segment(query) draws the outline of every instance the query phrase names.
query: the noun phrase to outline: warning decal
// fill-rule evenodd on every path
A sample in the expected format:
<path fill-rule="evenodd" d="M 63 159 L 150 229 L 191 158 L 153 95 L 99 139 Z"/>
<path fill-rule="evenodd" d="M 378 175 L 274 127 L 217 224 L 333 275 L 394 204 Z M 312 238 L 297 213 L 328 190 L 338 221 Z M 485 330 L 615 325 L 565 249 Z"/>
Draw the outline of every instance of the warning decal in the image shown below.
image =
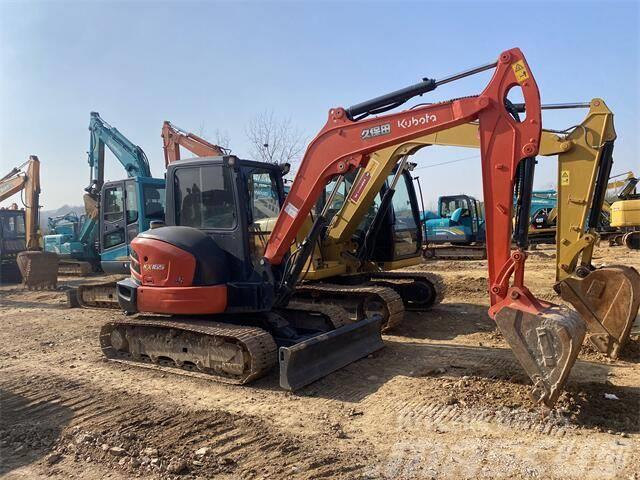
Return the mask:
<path fill-rule="evenodd" d="M 353 187 L 353 192 L 350 196 L 349 200 L 354 204 L 358 202 L 366 186 L 371 179 L 371 173 L 367 171 L 362 176 L 355 187 Z"/>
<path fill-rule="evenodd" d="M 519 60 L 511 65 L 517 80 L 520 83 L 522 83 L 528 79 L 529 79 L 529 75 L 525 66 L 523 60 Z"/>
<path fill-rule="evenodd" d="M 569 171 L 565 170 L 564 169 L 561 173 L 561 185 L 564 186 L 569 186 L 570 184 L 570 175 Z"/>
<path fill-rule="evenodd" d="M 284 210 L 290 217 L 295 218 L 297 215 L 299 211 L 300 210 L 291 203 L 289 203 L 285 206 Z"/>

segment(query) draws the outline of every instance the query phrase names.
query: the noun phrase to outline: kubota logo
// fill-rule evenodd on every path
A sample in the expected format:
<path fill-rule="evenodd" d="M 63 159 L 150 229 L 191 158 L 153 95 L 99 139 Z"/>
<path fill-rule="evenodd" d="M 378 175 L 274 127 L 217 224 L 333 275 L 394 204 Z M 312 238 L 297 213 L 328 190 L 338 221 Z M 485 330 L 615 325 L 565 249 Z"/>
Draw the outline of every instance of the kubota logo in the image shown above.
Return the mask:
<path fill-rule="evenodd" d="M 437 116 L 434 114 L 426 114 L 418 116 L 413 116 L 408 119 L 397 120 L 397 126 L 404 129 L 418 126 L 422 125 L 426 125 L 430 123 L 437 122 Z"/>
<path fill-rule="evenodd" d="M 144 270 L 159 270 L 157 271 L 165 270 L 166 266 L 165 264 L 144 264 L 143 267 Z"/>

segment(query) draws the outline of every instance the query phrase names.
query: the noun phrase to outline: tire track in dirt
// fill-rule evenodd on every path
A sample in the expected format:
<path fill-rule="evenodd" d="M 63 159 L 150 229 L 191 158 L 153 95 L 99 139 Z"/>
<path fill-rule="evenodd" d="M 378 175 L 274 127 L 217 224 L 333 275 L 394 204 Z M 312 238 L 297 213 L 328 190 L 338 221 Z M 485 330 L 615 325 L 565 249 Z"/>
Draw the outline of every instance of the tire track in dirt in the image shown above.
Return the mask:
<path fill-rule="evenodd" d="M 323 443 L 285 433 L 257 417 L 236 415 L 222 410 L 178 411 L 153 403 L 143 395 L 131 395 L 121 391 L 111 392 L 96 391 L 88 385 L 53 376 L 46 378 L 15 371 L 0 381 L 0 398 L 3 414 L 3 421 L 0 430 L 7 453 L 28 441 L 18 431 L 26 431 L 25 435 L 32 435 L 24 427 L 25 423 L 39 428 L 32 436 L 51 430 L 47 443 L 42 445 L 41 457 L 51 451 L 61 457 L 72 457 L 77 461 L 97 462 L 131 473 L 166 475 L 175 474 L 190 474 L 208 477 L 227 474 L 237 478 L 250 478 L 267 473 L 277 478 L 357 478 L 363 474 L 368 459 L 362 452 L 338 452 L 329 442 Z M 8 435 L 12 428 L 16 436 Z M 23 464 L 34 460 L 26 458 Z M 21 457 L 18 452 L 11 456 Z"/>

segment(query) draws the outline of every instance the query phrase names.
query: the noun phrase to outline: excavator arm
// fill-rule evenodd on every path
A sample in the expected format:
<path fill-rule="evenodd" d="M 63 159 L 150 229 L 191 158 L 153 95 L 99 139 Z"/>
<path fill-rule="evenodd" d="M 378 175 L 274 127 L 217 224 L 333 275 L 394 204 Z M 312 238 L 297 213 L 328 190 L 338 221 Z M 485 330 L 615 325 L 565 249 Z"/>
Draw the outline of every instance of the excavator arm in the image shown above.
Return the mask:
<path fill-rule="evenodd" d="M 277 303 L 286 303 L 315 244 L 326 224 L 325 212 L 346 173 L 368 164 L 376 151 L 463 124 L 477 119 L 483 172 L 483 186 L 486 205 L 487 241 L 491 304 L 489 311 L 525 369 L 535 383 L 533 394 L 536 399 L 550 406 L 555 402 L 574 362 L 585 333 L 584 325 L 573 311 L 537 300 L 524 285 L 525 252 L 520 248 L 511 254 L 512 205 L 514 188 L 517 181 L 524 198 L 530 197 L 533 158 L 539 151 L 541 132 L 541 114 L 539 92 L 522 53 L 517 48 L 501 54 L 497 62 L 440 81 L 428 80 L 416 85 L 347 109 L 331 108 L 326 125 L 308 147 L 294 182 L 267 244 L 263 264 L 275 266 L 281 264 L 303 222 L 327 183 L 336 178 L 336 187 L 326 203 L 325 211 L 317 215 L 310 232 L 287 261 L 281 276 Z M 364 116 L 394 108 L 413 96 L 432 90 L 440 84 L 495 67 L 495 72 L 489 84 L 480 95 L 425 106 L 364 120 Z M 520 123 L 504 105 L 508 94 L 513 87 L 521 88 L 525 101 L 527 118 Z M 356 182 L 354 189 L 364 188 Z"/>
<path fill-rule="evenodd" d="M 151 177 L 150 166 L 146 155 L 142 149 L 130 141 L 116 129 L 103 120 L 97 112 L 91 112 L 89 128 L 90 132 L 90 146 L 88 160 L 91 170 L 90 184 L 87 190 L 98 194 L 104 182 L 104 152 L 105 145 L 109 148 L 127 172 L 128 177 Z"/>
<path fill-rule="evenodd" d="M 222 156 L 228 154 L 228 150 L 220 146 L 213 144 L 202 138 L 192 133 L 185 131 L 166 120 L 163 124 L 161 136 L 163 140 L 163 146 L 165 162 L 165 167 L 174 162 L 180 159 L 180 146 L 184 147 L 198 157 L 213 156 Z"/>

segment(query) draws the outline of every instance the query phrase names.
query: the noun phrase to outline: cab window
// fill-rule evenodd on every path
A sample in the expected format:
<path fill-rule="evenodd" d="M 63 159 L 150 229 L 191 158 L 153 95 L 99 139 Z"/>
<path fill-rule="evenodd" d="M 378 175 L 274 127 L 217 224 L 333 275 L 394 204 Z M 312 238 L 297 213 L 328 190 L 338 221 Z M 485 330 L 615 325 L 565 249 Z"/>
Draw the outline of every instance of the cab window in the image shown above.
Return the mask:
<path fill-rule="evenodd" d="M 396 231 L 403 230 L 416 230 L 417 226 L 412 207 L 411 200 L 404 176 L 400 181 L 397 183 L 395 192 L 392 198 L 393 211 L 395 216 L 394 228 Z"/>
<path fill-rule="evenodd" d="M 123 209 L 123 187 L 119 185 L 117 186 L 110 187 L 105 190 L 103 205 L 104 211 L 104 220 L 108 222 L 116 222 L 123 219 L 124 212 Z"/>
<path fill-rule="evenodd" d="M 446 198 L 442 200 L 440 206 L 440 216 L 443 218 L 449 218 L 456 210 L 460 208 L 464 209 L 462 215 L 464 217 L 470 215 L 469 209 L 465 198 Z"/>
<path fill-rule="evenodd" d="M 145 216 L 151 220 L 164 220 L 165 204 L 165 188 L 151 185 L 143 185 L 144 207 Z"/>
<path fill-rule="evenodd" d="M 174 176 L 176 197 L 176 224 L 202 229 L 233 229 L 237 223 L 231 172 L 221 165 L 203 166 L 177 169 Z"/>
<path fill-rule="evenodd" d="M 254 172 L 248 177 L 252 217 L 254 223 L 267 219 L 274 218 L 278 216 L 280 209 L 280 204 L 277 185 L 275 179 L 267 172 Z"/>
<path fill-rule="evenodd" d="M 138 208 L 136 192 L 136 187 L 135 183 L 131 182 L 126 184 L 126 223 L 130 224 L 138 221 Z"/>

